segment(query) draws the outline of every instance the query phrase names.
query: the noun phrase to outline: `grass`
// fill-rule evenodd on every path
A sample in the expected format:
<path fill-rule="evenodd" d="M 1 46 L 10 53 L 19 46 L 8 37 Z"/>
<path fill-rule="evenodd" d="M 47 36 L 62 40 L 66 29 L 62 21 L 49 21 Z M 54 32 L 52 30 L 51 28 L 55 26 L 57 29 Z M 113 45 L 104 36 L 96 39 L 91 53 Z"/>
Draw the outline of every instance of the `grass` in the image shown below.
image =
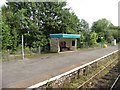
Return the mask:
<path fill-rule="evenodd" d="M 50 52 L 46 53 L 33 53 L 29 54 L 31 53 L 26 53 L 25 56 L 25 58 L 31 59 L 36 58 L 47 56 L 58 55 L 59 55 L 59 53 L 55 53 Z M 6 53 L 7 54 L 4 54 L 1 60 L 0 59 L 0 63 L 2 60 L 3 62 L 6 61 L 12 61 L 22 59 L 22 55 L 19 53 L 18 55 L 14 54 L 10 54 Z M 90 47 L 86 48 L 79 48 L 76 50 L 81 51 L 88 51 L 102 48 L 100 47 Z"/>
<path fill-rule="evenodd" d="M 100 47 L 93 47 L 95 48 L 91 47 L 87 47 L 89 48 L 78 48 L 78 51 L 82 51 L 80 50 L 84 51 L 91 50 L 100 49 Z"/>
<path fill-rule="evenodd" d="M 54 53 L 51 52 L 47 53 L 36 53 L 38 54 L 34 53 L 31 55 L 26 55 L 25 58 L 30 58 L 28 59 L 35 58 L 46 56 L 54 55 L 58 55 L 58 53 Z"/>
<path fill-rule="evenodd" d="M 46 56 L 57 55 L 59 53 L 52 53 L 48 52 L 50 53 L 37 53 L 25 54 L 25 56 L 23 57 L 30 59 L 42 57 Z M 7 61 L 12 61 L 22 59 L 22 55 L 21 54 L 17 55 L 13 54 L 8 54 L 4 55 L 4 56 L 1 60 L 2 62 Z"/>
<path fill-rule="evenodd" d="M 22 56 L 19 52 L 18 56 L 17 54 L 10 54 L 7 52 L 5 53 L 4 53 L 1 60 L 0 61 L 0 62 L 9 61 L 13 61 L 17 60 L 22 59 Z M 28 53 L 27 54 L 26 52 L 24 57 L 30 59 L 42 57 L 46 56 L 59 55 L 59 53 L 52 52 L 48 52 L 46 53 L 30 53 L 32 54 Z M 97 49 L 99 48 L 78 48 L 78 51 L 86 51 L 89 50 L 87 51 Z"/>

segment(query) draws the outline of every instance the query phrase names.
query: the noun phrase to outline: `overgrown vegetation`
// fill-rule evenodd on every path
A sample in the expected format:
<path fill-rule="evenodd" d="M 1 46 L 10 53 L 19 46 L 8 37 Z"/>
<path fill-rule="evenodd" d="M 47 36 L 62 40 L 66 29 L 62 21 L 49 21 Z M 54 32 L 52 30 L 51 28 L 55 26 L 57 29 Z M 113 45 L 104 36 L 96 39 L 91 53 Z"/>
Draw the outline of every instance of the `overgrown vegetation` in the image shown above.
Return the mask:
<path fill-rule="evenodd" d="M 98 63 L 96 68 L 94 65 L 94 67 L 87 70 L 86 73 L 87 74 L 80 75 L 78 79 L 74 79 L 71 83 L 64 85 L 63 89 L 64 88 L 69 88 L 67 89 L 73 88 L 77 89 L 78 87 L 88 80 L 97 73 L 101 70 L 103 69 L 105 70 L 101 71 L 101 73 L 97 75 L 98 76 L 92 79 L 88 82 L 87 81 L 87 85 L 84 85 L 83 89 L 84 88 L 92 88 L 90 87 L 92 85 L 100 78 L 104 76 L 116 65 L 117 65 L 118 61 L 119 63 L 118 57 L 116 57 L 108 60 L 102 60 L 98 62 L 99 64 Z M 86 86 L 90 83 L 91 83 L 90 86 L 89 86 Z M 109 66 L 106 68 L 104 67 Z"/>
<path fill-rule="evenodd" d="M 111 22 L 106 19 L 101 19 L 93 23 L 92 27 L 90 29 L 89 24 L 86 20 L 82 19 L 78 19 L 74 12 L 72 12 L 70 8 L 66 8 L 66 2 L 59 2 L 59 0 L 56 1 L 58 2 L 11 2 L 7 1 L 6 5 L 2 6 L 1 9 L 2 15 L 1 13 L 2 19 L 1 23 L 2 27 L 2 37 L 1 35 L 2 41 L 2 49 L 4 54 L 7 51 L 9 51 L 11 55 L 12 54 L 19 52 L 17 51 L 21 52 L 21 36 L 24 35 L 24 46 L 28 51 L 29 52 L 37 52 L 39 51 L 38 48 L 41 47 L 41 51 L 46 51 L 47 53 L 50 49 L 49 45 L 50 46 L 49 42 L 50 38 L 49 39 L 49 34 L 54 33 L 66 33 L 79 34 L 82 36 L 81 37 L 78 41 L 78 48 L 99 46 L 99 44 L 101 41 L 100 37 L 103 37 L 106 43 L 110 43 L 112 38 L 118 39 L 117 40 L 117 42 L 119 42 L 118 33 L 117 31 L 119 27 L 118 26 L 114 26 Z"/>

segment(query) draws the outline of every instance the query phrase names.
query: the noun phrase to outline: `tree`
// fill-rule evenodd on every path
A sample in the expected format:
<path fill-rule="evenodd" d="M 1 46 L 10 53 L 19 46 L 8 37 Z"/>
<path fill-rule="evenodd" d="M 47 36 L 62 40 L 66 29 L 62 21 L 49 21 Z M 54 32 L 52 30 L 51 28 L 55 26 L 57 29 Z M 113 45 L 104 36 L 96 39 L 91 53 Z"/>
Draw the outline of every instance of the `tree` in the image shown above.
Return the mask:
<path fill-rule="evenodd" d="M 111 22 L 104 18 L 103 19 L 99 19 L 99 20 L 93 23 L 92 27 L 92 31 L 95 31 L 96 33 L 100 32 L 104 32 L 108 30 L 109 26 L 111 26 Z"/>
<path fill-rule="evenodd" d="M 84 38 L 85 38 L 83 43 L 84 45 L 84 46 L 88 47 L 89 45 L 89 38 L 90 40 L 89 35 L 90 31 L 89 30 L 89 25 L 87 21 L 83 19 L 81 19 L 80 22 L 80 32 L 82 32 L 84 36 Z"/>
<path fill-rule="evenodd" d="M 93 23 L 92 27 L 92 31 L 96 31 L 94 32 L 98 33 L 98 40 L 96 41 L 100 42 L 100 37 L 103 37 L 104 38 L 106 42 L 111 43 L 111 41 L 113 38 L 117 39 L 117 42 L 118 40 L 117 36 L 118 38 L 118 36 L 116 32 L 118 30 L 117 28 L 116 30 L 117 26 L 114 26 L 111 22 L 104 18 L 103 19 L 99 19 L 99 20 Z"/>
<path fill-rule="evenodd" d="M 120 27 L 118 26 L 114 26 L 114 25 L 110 27 L 109 30 L 109 34 L 110 32 L 112 36 L 115 40 L 116 39 L 117 42 L 119 42 L 120 40 L 119 41 L 120 33 L 119 34 L 120 29 L 119 31 Z"/>
<path fill-rule="evenodd" d="M 80 48 L 86 47 L 85 46 L 85 42 L 86 42 L 84 33 L 79 33 L 80 35 L 80 39 L 78 39 L 77 43 L 77 47 Z"/>
<path fill-rule="evenodd" d="M 16 49 L 21 43 L 21 36 L 24 35 L 24 41 L 26 42 L 23 44 L 30 48 L 33 47 L 44 46 L 48 44 L 49 42 L 49 34 L 54 33 L 78 33 L 79 29 L 79 20 L 76 15 L 72 12 L 68 11 L 70 10 L 69 8 L 65 8 L 66 4 L 66 2 L 9 2 L 8 0 L 7 4 L 8 5 L 4 7 L 7 9 L 2 9 L 2 10 L 7 13 L 3 13 L 6 15 L 4 15 L 6 19 L 6 25 L 7 25 L 9 29 L 8 28 L 11 38 L 12 46 L 11 44 L 12 50 L 16 50 Z M 4 37 L 4 34 L 3 35 Z"/>
<path fill-rule="evenodd" d="M 91 46 L 93 46 L 97 45 L 97 41 L 98 37 L 97 34 L 98 33 L 92 32 L 90 34 L 90 41 L 89 41 Z"/>
<path fill-rule="evenodd" d="M 105 36 L 104 32 L 101 32 L 97 33 L 98 37 L 97 42 L 100 43 L 101 43 L 101 37 L 104 37 Z"/>
<path fill-rule="evenodd" d="M 81 19 L 80 22 L 80 31 L 83 32 L 89 33 L 89 26 L 88 22 L 83 19 Z"/>
<path fill-rule="evenodd" d="M 6 6 L 5 8 L 3 5 L 2 10 L 5 10 L 3 11 L 2 12 L 2 20 L 1 24 L 2 28 L 2 49 L 5 50 L 13 48 L 11 47 L 12 43 L 11 40 L 12 42 L 12 38 L 10 33 L 10 29 L 6 22 L 6 18 L 5 15 L 6 13 L 4 11 L 6 10 Z"/>

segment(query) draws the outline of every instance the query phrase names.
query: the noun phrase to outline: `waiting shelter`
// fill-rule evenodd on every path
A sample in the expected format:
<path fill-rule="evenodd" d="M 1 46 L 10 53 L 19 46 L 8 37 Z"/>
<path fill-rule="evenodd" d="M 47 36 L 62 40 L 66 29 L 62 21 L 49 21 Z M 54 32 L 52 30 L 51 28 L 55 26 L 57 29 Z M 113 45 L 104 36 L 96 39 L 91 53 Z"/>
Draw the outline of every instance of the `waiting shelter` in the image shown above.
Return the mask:
<path fill-rule="evenodd" d="M 50 44 L 51 52 L 56 52 L 69 51 L 75 51 L 77 48 L 77 38 L 80 38 L 80 35 L 76 34 L 50 34 L 50 39 L 51 37 Z"/>

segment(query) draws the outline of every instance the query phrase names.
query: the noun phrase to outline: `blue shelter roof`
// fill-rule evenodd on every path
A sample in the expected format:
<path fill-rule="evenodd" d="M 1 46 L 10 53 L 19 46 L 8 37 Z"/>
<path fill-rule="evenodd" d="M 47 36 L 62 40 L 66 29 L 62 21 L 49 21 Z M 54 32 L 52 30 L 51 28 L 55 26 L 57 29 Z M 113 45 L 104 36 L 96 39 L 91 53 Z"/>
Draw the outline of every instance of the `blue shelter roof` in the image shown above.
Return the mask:
<path fill-rule="evenodd" d="M 50 37 L 53 38 L 80 38 L 80 35 L 78 34 L 50 34 Z"/>

